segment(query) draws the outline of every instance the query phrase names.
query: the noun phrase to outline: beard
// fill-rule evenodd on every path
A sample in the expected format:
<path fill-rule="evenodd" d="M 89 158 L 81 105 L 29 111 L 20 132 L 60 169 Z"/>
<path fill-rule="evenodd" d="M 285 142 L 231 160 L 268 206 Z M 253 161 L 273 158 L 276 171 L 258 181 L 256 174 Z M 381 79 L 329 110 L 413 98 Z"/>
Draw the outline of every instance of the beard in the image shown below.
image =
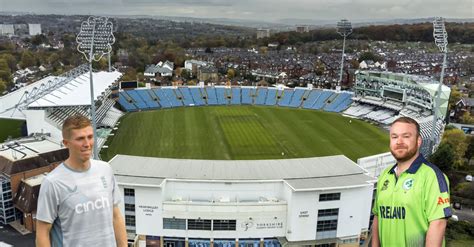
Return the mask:
<path fill-rule="evenodd" d="M 416 146 L 411 149 L 408 149 L 404 148 L 404 147 L 393 150 L 391 149 L 390 151 L 397 161 L 398 162 L 404 162 L 409 160 L 414 157 L 417 153 L 417 148 Z M 398 153 L 400 152 L 396 152 L 400 150 L 400 149 L 404 151 L 405 152 Z"/>

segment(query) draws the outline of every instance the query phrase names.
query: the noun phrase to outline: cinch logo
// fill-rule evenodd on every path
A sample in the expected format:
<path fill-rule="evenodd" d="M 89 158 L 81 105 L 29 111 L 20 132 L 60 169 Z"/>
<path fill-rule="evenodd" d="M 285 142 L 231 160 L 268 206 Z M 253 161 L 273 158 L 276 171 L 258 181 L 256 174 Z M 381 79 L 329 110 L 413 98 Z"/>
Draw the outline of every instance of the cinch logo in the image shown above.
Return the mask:
<path fill-rule="evenodd" d="M 86 212 L 91 211 L 98 209 L 110 207 L 110 204 L 108 199 L 109 198 L 101 196 L 103 197 L 97 199 L 94 201 L 89 201 L 75 205 L 75 211 L 77 214 L 81 214 Z"/>
<path fill-rule="evenodd" d="M 438 197 L 437 205 L 441 205 L 445 203 L 449 203 L 450 202 L 449 198 L 445 198 L 443 199 L 442 197 Z"/>

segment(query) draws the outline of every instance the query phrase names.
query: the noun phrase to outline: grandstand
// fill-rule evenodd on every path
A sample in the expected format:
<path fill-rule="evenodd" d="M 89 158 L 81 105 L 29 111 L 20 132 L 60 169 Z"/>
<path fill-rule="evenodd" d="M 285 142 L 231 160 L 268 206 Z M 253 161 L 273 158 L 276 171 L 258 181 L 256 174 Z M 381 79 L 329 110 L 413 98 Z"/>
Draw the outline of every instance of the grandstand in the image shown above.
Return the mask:
<path fill-rule="evenodd" d="M 26 120 L 28 134 L 38 133 L 49 134 L 52 139 L 60 143 L 62 139 L 61 132 L 61 127 L 64 120 L 69 116 L 77 113 L 89 116 L 90 106 L 90 84 L 88 66 L 82 66 L 78 67 L 59 76 L 49 76 L 11 93 L 0 97 L 0 118 Z M 98 128 L 109 128 L 114 127 L 119 118 L 123 115 L 123 112 L 113 107 L 116 102 L 112 97 L 115 86 L 122 74 L 116 71 L 110 72 L 99 71 L 93 73 L 95 103 L 96 109 L 96 119 Z M 134 109 L 133 104 L 139 104 L 150 101 L 145 95 L 135 91 L 126 98 L 122 98 L 122 106 L 126 105 L 130 109 Z M 99 149 L 105 141 L 106 136 L 99 136 L 98 141 Z M 149 109 L 156 107 L 156 104 L 140 105 Z M 127 105 L 126 102 L 134 102 Z"/>
<path fill-rule="evenodd" d="M 349 107 L 352 102 L 352 92 L 337 92 L 330 90 L 299 88 L 291 89 L 293 88 L 280 89 L 269 87 L 232 87 L 218 86 L 198 87 L 161 87 L 150 89 L 141 89 L 122 91 L 120 93 L 118 101 L 124 110 L 128 112 L 187 106 L 222 105 L 253 105 L 272 106 L 291 107 L 296 108 L 300 107 L 309 109 L 322 110 L 330 112 L 341 112 Z M 157 95 L 157 98 L 143 97 L 134 96 L 137 94 L 143 94 L 148 95 L 153 94 Z"/>
<path fill-rule="evenodd" d="M 426 155 L 431 153 L 429 143 L 433 121 L 434 107 L 434 100 L 439 83 L 428 77 L 387 72 L 371 71 L 358 71 L 356 74 L 356 82 L 354 86 L 354 91 L 353 104 L 342 113 L 345 115 L 365 119 L 385 125 L 389 124 L 397 118 L 401 116 L 411 117 L 417 120 L 420 124 L 423 141 L 421 152 Z M 444 129 L 444 121 L 447 111 L 450 89 L 443 85 L 440 100 L 440 106 L 437 110 L 438 119 L 435 127 L 436 133 L 436 138 L 435 143 L 439 143 Z"/>

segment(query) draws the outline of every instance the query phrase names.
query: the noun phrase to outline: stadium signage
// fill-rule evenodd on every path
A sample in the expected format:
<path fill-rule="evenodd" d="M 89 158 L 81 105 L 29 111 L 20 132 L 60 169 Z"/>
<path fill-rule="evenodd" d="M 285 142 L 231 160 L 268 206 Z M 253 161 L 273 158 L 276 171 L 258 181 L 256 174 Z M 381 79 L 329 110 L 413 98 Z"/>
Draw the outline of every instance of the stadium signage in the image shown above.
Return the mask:
<path fill-rule="evenodd" d="M 283 222 L 274 222 L 270 223 L 256 223 L 256 229 L 279 229 L 283 228 Z"/>
<path fill-rule="evenodd" d="M 299 218 L 305 218 L 309 217 L 309 212 L 307 211 L 300 211 L 299 216 Z"/>
<path fill-rule="evenodd" d="M 152 216 L 152 214 L 156 211 L 154 210 L 158 210 L 158 206 L 151 206 L 142 205 L 138 206 L 146 216 Z"/>

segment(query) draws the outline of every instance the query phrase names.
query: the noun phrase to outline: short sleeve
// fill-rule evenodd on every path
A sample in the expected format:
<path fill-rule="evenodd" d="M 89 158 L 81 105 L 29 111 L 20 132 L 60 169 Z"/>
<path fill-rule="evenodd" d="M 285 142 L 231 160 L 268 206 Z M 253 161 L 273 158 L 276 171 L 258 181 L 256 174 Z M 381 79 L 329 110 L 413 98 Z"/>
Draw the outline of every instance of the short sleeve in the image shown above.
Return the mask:
<path fill-rule="evenodd" d="M 447 218 L 452 216 L 452 210 L 450 205 L 449 184 L 447 177 L 438 169 L 434 169 L 434 172 L 426 176 L 426 187 L 424 193 L 425 213 L 429 222 L 439 219 L 443 218 Z"/>
<path fill-rule="evenodd" d="M 37 206 L 37 211 L 36 216 L 37 220 L 38 220 L 52 224 L 58 216 L 59 199 L 54 187 L 53 183 L 46 178 L 42 182 L 40 189 Z"/>
<path fill-rule="evenodd" d="M 115 177 L 112 171 L 112 177 L 113 189 L 112 193 L 113 199 L 113 205 L 116 206 L 122 201 L 120 191 Z"/>

